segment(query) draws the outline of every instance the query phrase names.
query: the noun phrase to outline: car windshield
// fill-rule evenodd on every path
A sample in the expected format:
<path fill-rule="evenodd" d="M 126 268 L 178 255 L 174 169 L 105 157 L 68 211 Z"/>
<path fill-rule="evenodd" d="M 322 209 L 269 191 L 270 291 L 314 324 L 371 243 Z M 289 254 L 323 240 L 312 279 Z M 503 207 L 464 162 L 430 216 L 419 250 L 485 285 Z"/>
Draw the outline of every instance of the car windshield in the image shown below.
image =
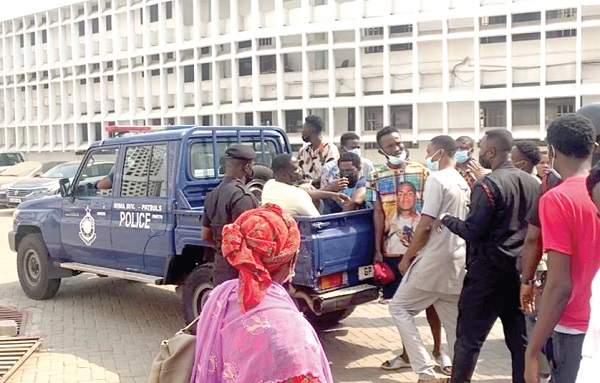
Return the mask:
<path fill-rule="evenodd" d="M 0 153 L 0 166 L 11 166 L 21 162 L 20 154 L 16 153 Z"/>
<path fill-rule="evenodd" d="M 71 164 L 62 164 L 54 167 L 42 175 L 43 178 L 55 178 L 59 179 L 64 178 L 70 178 L 74 177 L 79 167 L 79 163 L 75 163 Z"/>
<path fill-rule="evenodd" d="M 22 162 L 12 166 L 8 168 L 0 174 L 0 176 L 6 176 L 21 177 L 28 176 L 41 166 L 41 164 L 37 162 L 27 161 L 29 162 Z"/>

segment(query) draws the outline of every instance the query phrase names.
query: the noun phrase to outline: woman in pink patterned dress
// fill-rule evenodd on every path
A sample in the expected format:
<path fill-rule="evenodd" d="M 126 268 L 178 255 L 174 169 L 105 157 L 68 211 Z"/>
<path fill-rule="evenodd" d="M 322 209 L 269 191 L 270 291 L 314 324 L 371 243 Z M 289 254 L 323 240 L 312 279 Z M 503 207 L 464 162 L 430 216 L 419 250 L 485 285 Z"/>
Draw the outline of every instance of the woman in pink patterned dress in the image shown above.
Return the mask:
<path fill-rule="evenodd" d="M 225 226 L 222 237 L 222 252 L 229 263 L 239 271 L 239 279 L 225 282 L 214 289 L 204 307 L 197 328 L 196 353 L 191 383 L 254 383 L 307 382 L 334 383 L 328 362 L 316 333 L 300 312 L 282 285 L 292 279 L 301 237 L 297 225 L 293 218 L 276 205 L 266 205 L 245 212 L 232 224 Z"/>

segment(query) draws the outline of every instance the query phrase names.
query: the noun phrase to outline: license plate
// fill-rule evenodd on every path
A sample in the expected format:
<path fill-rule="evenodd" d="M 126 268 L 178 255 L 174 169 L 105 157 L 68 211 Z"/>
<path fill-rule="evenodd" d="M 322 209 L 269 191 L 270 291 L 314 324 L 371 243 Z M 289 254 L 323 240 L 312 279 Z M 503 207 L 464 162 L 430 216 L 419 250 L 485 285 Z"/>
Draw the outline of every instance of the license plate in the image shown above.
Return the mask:
<path fill-rule="evenodd" d="M 21 199 L 17 198 L 11 198 L 10 197 L 9 202 L 14 203 L 20 203 L 22 202 Z"/>
<path fill-rule="evenodd" d="M 371 265 L 368 266 L 358 267 L 358 274 L 359 280 L 363 280 L 371 278 L 373 278 L 374 274 L 374 267 Z"/>

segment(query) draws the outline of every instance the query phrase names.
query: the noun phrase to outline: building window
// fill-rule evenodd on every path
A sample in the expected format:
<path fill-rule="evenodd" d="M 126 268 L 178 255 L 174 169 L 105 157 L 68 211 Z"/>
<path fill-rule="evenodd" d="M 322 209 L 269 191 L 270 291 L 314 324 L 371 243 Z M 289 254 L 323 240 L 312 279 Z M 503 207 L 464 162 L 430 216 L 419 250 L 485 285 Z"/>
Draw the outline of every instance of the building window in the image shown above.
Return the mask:
<path fill-rule="evenodd" d="M 31 32 L 33 33 L 30 33 L 30 42 L 31 46 L 35 46 L 35 32 Z"/>
<path fill-rule="evenodd" d="M 270 55 L 266 56 L 261 56 L 259 57 L 260 69 L 260 74 L 275 73 L 276 71 L 276 56 L 274 55 Z"/>
<path fill-rule="evenodd" d="M 481 127 L 485 128 L 490 127 L 506 127 L 506 102 L 482 102 L 480 108 L 480 117 Z"/>
<path fill-rule="evenodd" d="M 538 21 L 541 19 L 541 12 L 532 12 L 528 13 L 512 14 L 512 22 L 515 23 Z"/>
<path fill-rule="evenodd" d="M 575 105 L 573 104 L 568 104 L 564 105 L 557 105 L 557 110 L 556 117 L 559 117 L 564 115 L 573 114 L 575 113 Z"/>
<path fill-rule="evenodd" d="M 80 85 L 85 85 L 86 83 L 86 79 L 81 79 L 80 81 Z"/>
<path fill-rule="evenodd" d="M 287 133 L 297 133 L 302 130 L 303 122 L 303 115 L 302 110 L 290 110 L 285 112 L 285 127 Z"/>
<path fill-rule="evenodd" d="M 106 63 L 106 68 L 108 69 L 112 69 L 113 67 L 113 61 L 109 61 L 107 62 Z"/>
<path fill-rule="evenodd" d="M 205 126 L 210 126 L 211 124 L 211 116 L 202 116 L 202 125 Z"/>
<path fill-rule="evenodd" d="M 100 77 L 96 77 L 94 78 L 93 79 L 93 83 L 100 83 L 100 79 L 101 81 Z"/>
<path fill-rule="evenodd" d="M 400 25 L 390 26 L 390 35 L 397 34 L 401 34 L 412 33 L 413 31 L 413 26 L 412 24 L 409 24 L 405 25 Z"/>
<path fill-rule="evenodd" d="M 260 38 L 258 41 L 259 44 L 257 45 L 262 46 L 271 46 L 273 45 L 273 41 L 272 38 Z"/>
<path fill-rule="evenodd" d="M 497 16 L 485 16 L 480 18 L 480 24 L 481 26 L 500 25 L 506 24 L 506 15 L 501 15 Z"/>
<path fill-rule="evenodd" d="M 546 34 L 546 38 L 550 39 L 551 38 L 576 37 L 577 33 L 576 29 L 570 29 L 568 30 L 547 31 Z"/>
<path fill-rule="evenodd" d="M 109 75 L 108 77 L 107 75 L 107 80 L 108 82 L 112 82 L 114 81 L 114 77 L 113 75 Z"/>
<path fill-rule="evenodd" d="M 242 49 L 251 48 L 252 44 L 252 41 L 250 40 L 245 40 L 247 41 L 242 41 L 238 42 L 238 49 Z"/>
<path fill-rule="evenodd" d="M 184 67 L 184 83 L 189 83 L 194 82 L 194 77 L 195 79 L 194 72 L 194 66 L 192 65 L 188 65 Z"/>
<path fill-rule="evenodd" d="M 201 50 L 201 55 L 209 55 L 211 52 L 211 47 L 202 47 Z"/>
<path fill-rule="evenodd" d="M 111 15 L 107 15 L 105 19 L 105 23 L 106 31 L 111 31 L 112 29 L 112 17 Z"/>
<path fill-rule="evenodd" d="M 390 124 L 398 129 L 405 129 L 409 130 L 412 129 L 412 105 L 398 105 L 396 106 L 391 106 L 390 111 L 391 118 L 390 119 Z"/>
<path fill-rule="evenodd" d="M 577 16 L 577 9 L 575 8 L 568 8 L 564 9 L 552 10 L 546 11 L 546 17 L 548 20 L 557 19 L 576 18 Z"/>
<path fill-rule="evenodd" d="M 539 100 L 520 100 L 518 101 L 513 101 L 512 107 L 513 111 L 512 120 L 513 126 L 539 126 L 540 122 Z"/>
<path fill-rule="evenodd" d="M 374 131 L 382 128 L 383 124 L 383 107 L 365 107 L 364 112 L 364 131 Z"/>
<path fill-rule="evenodd" d="M 158 4 L 154 4 L 149 7 L 150 18 L 150 22 L 157 22 L 159 19 Z M 140 9 L 140 19 L 143 24 L 144 9 Z"/>
<path fill-rule="evenodd" d="M 480 44 L 502 43 L 504 43 L 506 42 L 506 36 L 491 36 L 487 37 L 481 37 L 480 40 Z"/>
<path fill-rule="evenodd" d="M 21 48 L 25 47 L 24 46 L 24 36 L 25 35 L 21 34 L 19 36 L 19 43 Z"/>
<path fill-rule="evenodd" d="M 89 141 L 88 128 L 87 124 L 79 124 L 76 126 L 78 126 L 80 133 L 81 138 L 81 142 L 87 142 Z"/>
<path fill-rule="evenodd" d="M 205 63 L 201 65 L 201 71 L 202 81 L 207 81 L 211 80 L 212 76 L 211 75 L 211 64 L 209 63 Z"/>
<path fill-rule="evenodd" d="M 383 46 L 375 46 L 371 47 L 367 47 L 364 49 L 364 53 L 367 54 L 382 53 L 383 51 Z"/>
<path fill-rule="evenodd" d="M 80 37 L 85 35 L 85 23 L 84 21 L 80 21 L 78 24 L 79 34 Z"/>
<path fill-rule="evenodd" d="M 243 58 L 239 59 L 239 76 L 248 76 L 252 75 L 252 58 Z"/>
<path fill-rule="evenodd" d="M 97 18 L 92 20 L 92 33 L 94 34 L 99 33 L 99 20 Z"/>
<path fill-rule="evenodd" d="M 512 35 L 512 41 L 524 41 L 535 40 L 539 40 L 541 36 L 540 32 L 532 32 L 534 33 L 530 33 L 516 34 Z"/>
<path fill-rule="evenodd" d="M 42 44 L 47 43 L 47 30 L 43 30 L 41 31 L 42 37 Z"/>
<path fill-rule="evenodd" d="M 166 19 L 172 19 L 173 15 L 172 4 L 172 2 L 168 2 L 165 4 L 166 10 Z"/>
<path fill-rule="evenodd" d="M 100 140 L 102 137 L 102 124 L 100 123 L 95 123 L 94 126 L 95 140 Z"/>
<path fill-rule="evenodd" d="M 371 28 L 364 28 L 363 31 L 363 36 L 366 37 L 370 37 L 383 36 L 383 27 L 375 27 Z"/>
<path fill-rule="evenodd" d="M 100 70 L 100 64 L 98 63 L 94 63 L 96 64 L 92 64 L 92 68 L 91 68 L 93 72 L 96 72 Z"/>
<path fill-rule="evenodd" d="M 390 50 L 393 51 L 405 51 L 412 50 L 413 48 L 412 43 L 405 43 L 403 44 L 394 44 L 390 46 Z"/>
<path fill-rule="evenodd" d="M 170 74 L 173 74 L 174 73 L 174 69 L 171 67 L 172 68 L 168 68 L 167 67 L 166 72 L 168 75 Z"/>

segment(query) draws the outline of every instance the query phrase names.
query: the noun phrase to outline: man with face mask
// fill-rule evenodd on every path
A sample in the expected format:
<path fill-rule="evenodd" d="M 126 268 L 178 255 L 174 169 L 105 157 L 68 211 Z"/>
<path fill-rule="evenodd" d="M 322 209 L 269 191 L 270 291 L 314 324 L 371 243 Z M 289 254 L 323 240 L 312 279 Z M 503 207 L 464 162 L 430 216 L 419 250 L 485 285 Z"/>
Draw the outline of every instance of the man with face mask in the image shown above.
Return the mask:
<path fill-rule="evenodd" d="M 456 169 L 467 182 L 471 190 L 476 180 L 474 173 L 469 169 L 469 165 L 474 161 L 472 157 L 474 152 L 474 140 L 467 136 L 459 136 L 455 141 L 456 151 L 454 155 L 454 159 L 456 163 Z"/>
<path fill-rule="evenodd" d="M 512 378 L 514 383 L 524 383 L 524 358 L 526 343 L 526 331 L 524 317 L 519 306 L 519 278 L 516 267 L 516 259 L 523 245 L 529 215 L 539 191 L 539 184 L 529 175 L 515 168 L 508 159 L 513 143 L 512 134 L 504 129 L 489 130 L 480 143 L 480 154 L 479 161 L 484 168 L 491 168 L 492 172 L 475 183 L 471 196 L 470 211 L 465 220 L 446 214 L 440 216 L 442 224 L 469 243 L 471 255 L 459 303 L 459 313 L 453 362 L 452 383 L 470 382 L 472 377 L 481 347 L 495 322 L 500 317 L 504 328 L 505 340 L 512 355 Z"/>
<path fill-rule="evenodd" d="M 511 160 L 514 166 L 521 170 L 525 171 L 526 173 L 531 174 L 534 179 L 540 183 L 542 182 L 537 176 L 533 174 L 534 169 L 541 160 L 541 153 L 538 146 L 533 141 L 522 141 L 516 143 L 513 147 L 511 153 Z"/>
<path fill-rule="evenodd" d="M 340 145 L 341 154 L 348 153 L 355 153 L 360 159 L 361 164 L 359 169 L 362 176 L 366 177 L 373 169 L 373 164 L 369 159 L 361 157 L 361 150 L 360 137 L 356 134 L 352 132 L 347 132 L 342 135 L 340 140 L 341 147 Z M 330 161 L 324 165 L 322 171 L 320 189 L 337 192 L 343 189 L 347 186 L 343 181 L 343 179 L 337 176 L 340 170 L 337 161 Z"/>
<path fill-rule="evenodd" d="M 244 186 L 251 178 L 253 173 L 252 169 L 256 155 L 251 147 L 239 144 L 235 144 L 228 147 L 225 152 L 225 175 L 220 184 L 208 194 L 204 203 L 204 213 L 201 219 L 203 240 L 214 246 L 215 252 L 213 271 L 213 282 L 215 286 L 227 281 L 238 277 L 237 270 L 230 266 L 228 262 L 223 258 L 221 251 L 221 233 L 224 226 L 231 223 L 245 211 L 259 206 L 258 202 L 252 193 Z"/>
<path fill-rule="evenodd" d="M 414 232 L 414 238 L 405 253 L 399 266 L 400 272 L 405 276 L 390 304 L 390 313 L 399 330 L 409 356 L 413 371 L 419 375 L 419 382 L 424 383 L 428 382 L 435 383 L 440 382 L 435 372 L 429 354 L 425 348 L 413 317 L 433 304 L 438 313 L 446 331 L 449 350 L 453 349 L 455 339 L 459 297 L 465 273 L 465 240 L 445 229 L 437 231 L 436 221 L 443 212 L 463 219 L 467 217 L 470 189 L 465 180 L 456 170 L 454 161 L 455 147 L 454 140 L 449 136 L 437 136 L 428 144 L 426 165 L 432 172 L 426 182 L 423 198 L 424 202 L 420 220 Z M 448 365 L 443 373 L 448 374 L 452 369 Z"/>
<path fill-rule="evenodd" d="M 406 151 L 399 132 L 396 128 L 389 126 L 380 130 L 377 134 L 376 139 L 379 146 L 379 153 L 385 157 L 387 161 L 386 165 L 376 166 L 367 178 L 367 192 L 366 201 L 372 203 L 374 208 L 374 234 L 375 245 L 374 262 L 385 262 L 393 269 L 397 269 L 403 254 L 394 254 L 391 245 L 387 240 L 390 236 L 390 229 L 396 218 L 399 210 L 398 192 L 404 182 L 409 182 L 413 184 L 415 192 L 415 210 L 420 213 L 423 203 L 422 196 L 424 184 L 430 172 L 420 163 L 407 161 Z M 434 341 L 433 357 L 440 358 L 444 355 L 441 350 L 441 321 L 432 305 L 426 311 L 428 321 L 432 330 Z M 410 366 L 408 356 L 405 348 L 403 353 L 383 363 L 381 367 L 386 370 L 393 370 Z M 394 292 L 384 288 L 381 303 L 388 303 L 393 296 Z"/>
<path fill-rule="evenodd" d="M 560 175 L 563 182 L 542 196 L 539 203 L 539 212 L 541 224 L 543 248 L 548 254 L 548 273 L 542 299 L 538 320 L 531 336 L 526 355 L 526 382 L 531 383 L 538 381 L 538 371 L 537 360 L 534 356 L 543 346 L 550 335 L 553 339 L 555 367 L 552 374 L 553 382 L 560 383 L 575 382 L 581 359 L 583 342 L 590 318 L 590 304 L 592 280 L 600 267 L 600 225 L 597 219 L 597 209 L 586 191 L 586 177 L 590 174 L 592 154 L 595 149 L 596 133 L 591 121 L 584 117 L 575 115 L 568 115 L 557 118 L 548 127 L 547 138 L 551 168 Z"/>
<path fill-rule="evenodd" d="M 319 188 L 322 169 L 325 164 L 339 160 L 339 152 L 336 146 L 332 143 L 328 143 L 323 140 L 323 120 L 318 116 L 312 115 L 305 118 L 305 123 L 302 130 L 302 140 L 307 144 L 299 150 L 298 155 L 299 164 L 304 176 L 309 177 L 314 187 Z"/>

